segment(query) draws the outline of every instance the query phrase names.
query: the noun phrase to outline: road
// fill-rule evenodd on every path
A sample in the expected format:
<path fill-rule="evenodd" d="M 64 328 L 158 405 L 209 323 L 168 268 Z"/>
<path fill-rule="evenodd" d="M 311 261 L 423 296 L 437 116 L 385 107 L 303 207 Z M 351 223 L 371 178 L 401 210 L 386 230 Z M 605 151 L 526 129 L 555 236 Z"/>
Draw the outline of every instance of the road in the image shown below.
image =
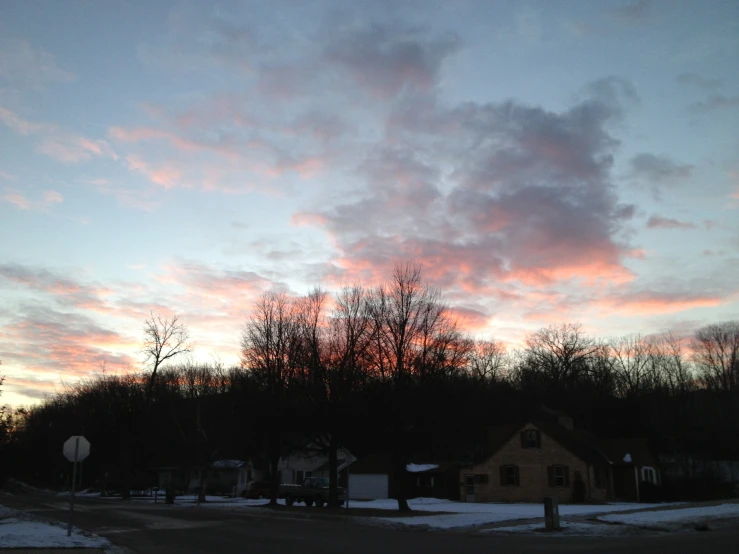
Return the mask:
<path fill-rule="evenodd" d="M 156 505 L 127 501 L 82 498 L 78 500 L 75 521 L 76 526 L 107 538 L 116 545 L 137 553 L 226 553 L 283 554 L 288 551 L 303 554 L 406 554 L 411 551 L 426 554 L 452 553 L 457 554 L 588 553 L 685 553 L 708 552 L 712 554 L 739 554 L 739 528 L 729 527 L 703 532 L 689 532 L 617 537 L 507 536 L 462 532 L 399 530 L 361 525 L 348 518 L 336 517 L 330 519 L 301 517 L 299 512 L 273 512 L 263 509 L 214 509 L 205 507 Z M 64 498 L 35 493 L 27 495 L 4 495 L 0 497 L 0 504 L 27 511 L 46 518 L 67 521 L 68 506 Z"/>

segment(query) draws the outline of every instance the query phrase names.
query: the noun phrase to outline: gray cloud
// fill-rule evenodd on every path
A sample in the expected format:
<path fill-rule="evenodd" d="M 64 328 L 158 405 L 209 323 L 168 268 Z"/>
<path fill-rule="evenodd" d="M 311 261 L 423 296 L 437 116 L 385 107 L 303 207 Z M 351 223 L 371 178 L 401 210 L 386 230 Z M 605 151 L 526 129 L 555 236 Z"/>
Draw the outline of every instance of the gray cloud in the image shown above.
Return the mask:
<path fill-rule="evenodd" d="M 647 224 L 647 228 L 653 229 L 657 228 L 666 229 L 694 229 L 695 225 L 689 222 L 685 222 L 675 219 L 654 215 L 649 218 Z"/>
<path fill-rule="evenodd" d="M 611 9 L 612 13 L 618 18 L 625 21 L 634 22 L 641 21 L 649 15 L 652 2 L 652 0 L 634 0 L 617 7 Z"/>
<path fill-rule="evenodd" d="M 722 109 L 730 109 L 739 107 L 739 95 L 735 96 L 728 96 L 721 94 L 716 94 L 702 101 L 696 102 L 690 105 L 689 108 L 692 112 L 701 113 Z"/>
<path fill-rule="evenodd" d="M 478 288 L 491 279 L 518 278 L 529 282 L 625 273 L 620 260 L 630 249 L 618 237 L 635 210 L 633 206 L 620 204 L 610 178 L 614 151 L 618 144 L 607 127 L 622 115 L 620 81 L 605 80 L 590 88 L 592 95 L 560 113 L 511 101 L 499 104 L 468 103 L 451 107 L 440 106 L 430 95 L 413 97 L 399 103 L 391 116 L 387 130 L 393 142 L 404 146 L 381 150 L 380 158 L 370 156 L 359 169 L 368 187 L 351 200 L 318 211 L 317 218 L 333 236 L 342 256 L 341 266 L 378 269 L 406 257 L 433 268 L 435 282 L 465 283 Z"/>
<path fill-rule="evenodd" d="M 427 90 L 435 85 L 443 61 L 459 49 L 460 39 L 456 35 L 448 34 L 430 39 L 416 30 L 399 31 L 383 25 L 375 25 L 371 27 L 347 33 L 333 41 L 325 50 L 325 56 L 328 61 L 335 64 L 349 75 L 362 88 L 381 98 L 389 98 L 397 96 L 404 88 Z"/>
<path fill-rule="evenodd" d="M 694 166 L 687 164 L 679 164 L 664 156 L 659 156 L 647 153 L 642 153 L 632 158 L 630 162 L 631 168 L 631 176 L 637 178 L 644 179 L 656 185 L 675 183 L 673 182 L 690 177 L 692 173 Z"/>
<path fill-rule="evenodd" d="M 694 73 L 681 73 L 676 78 L 676 80 L 679 84 L 687 86 L 692 86 L 708 90 L 714 90 L 722 85 L 723 81 L 719 79 L 714 79 L 706 78 Z"/>

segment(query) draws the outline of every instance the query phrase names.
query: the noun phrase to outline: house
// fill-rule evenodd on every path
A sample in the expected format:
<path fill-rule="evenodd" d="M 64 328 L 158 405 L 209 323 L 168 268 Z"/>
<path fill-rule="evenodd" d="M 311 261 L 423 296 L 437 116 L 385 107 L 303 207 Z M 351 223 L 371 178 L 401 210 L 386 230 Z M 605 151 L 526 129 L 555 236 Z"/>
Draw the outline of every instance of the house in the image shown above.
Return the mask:
<path fill-rule="evenodd" d="M 613 498 L 612 465 L 610 460 L 598 445 L 594 438 L 583 432 L 575 430 L 571 418 L 560 416 L 557 423 L 541 421 L 501 426 L 490 429 L 481 459 L 462 468 L 459 473 L 460 499 L 469 502 L 541 502 L 544 497 L 556 497 L 560 502 L 583 501 L 602 501 Z"/>
<path fill-rule="evenodd" d="M 302 484 L 306 477 L 329 477 L 330 470 L 328 453 L 319 448 L 314 443 L 309 443 L 304 446 L 295 450 L 287 456 L 279 459 L 278 468 L 278 473 L 280 477 L 280 482 L 284 484 Z M 347 468 L 355 462 L 356 458 L 345 448 L 339 446 L 337 456 L 337 468 L 340 487 L 344 486 L 347 481 Z"/>
<path fill-rule="evenodd" d="M 657 457 L 650 449 L 647 438 L 622 438 L 601 441 L 602 446 L 612 463 L 611 469 L 613 474 L 614 492 L 615 499 L 630 502 L 651 501 L 649 488 L 662 485 L 662 478 Z"/>
<path fill-rule="evenodd" d="M 205 477 L 205 487 L 207 492 L 213 494 L 233 494 L 238 495 L 245 489 L 247 482 L 247 462 L 240 460 L 219 460 L 208 464 Z M 199 491 L 201 484 L 201 470 L 196 469 L 191 472 L 188 487 L 188 491 Z"/>

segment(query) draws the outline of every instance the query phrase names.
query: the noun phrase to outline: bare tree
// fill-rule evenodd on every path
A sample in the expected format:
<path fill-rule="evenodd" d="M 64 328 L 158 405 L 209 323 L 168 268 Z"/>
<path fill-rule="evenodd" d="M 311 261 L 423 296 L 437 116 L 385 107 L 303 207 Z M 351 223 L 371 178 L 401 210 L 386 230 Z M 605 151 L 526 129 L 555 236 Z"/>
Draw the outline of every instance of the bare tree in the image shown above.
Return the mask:
<path fill-rule="evenodd" d="M 495 382 L 501 379 L 507 365 L 507 355 L 505 346 L 502 342 L 494 340 L 480 340 L 475 342 L 470 351 L 468 362 L 470 371 L 475 377 L 481 381 L 486 381 Z"/>
<path fill-rule="evenodd" d="M 442 303 L 438 291 L 422 282 L 420 267 L 406 263 L 395 268 L 390 284 L 380 286 L 372 294 L 369 305 L 369 314 L 374 324 L 373 359 L 377 374 L 392 387 L 394 404 L 393 455 L 395 486 L 399 511 L 409 511 L 404 485 L 406 478 L 406 456 L 407 398 L 409 385 L 414 378 L 425 379 L 431 363 L 454 358 L 451 337 L 456 335 L 456 327 Z M 432 357 L 432 342 L 438 348 Z"/>
<path fill-rule="evenodd" d="M 656 376 L 655 367 L 653 363 L 655 351 L 653 343 L 640 335 L 636 334 L 623 337 L 619 339 L 613 339 L 609 342 L 608 347 L 610 358 L 616 377 L 617 388 L 621 396 L 636 396 L 656 388 Z"/>
<path fill-rule="evenodd" d="M 150 318 L 145 321 L 144 330 L 144 343 L 142 351 L 145 357 L 145 363 L 152 368 L 147 390 L 147 394 L 150 395 L 158 370 L 163 363 L 179 355 L 191 352 L 192 346 L 187 327 L 179 321 L 178 316 L 174 315 L 169 319 L 151 313 Z"/>
<path fill-rule="evenodd" d="M 0 405 L 0 447 L 4 444 L 8 435 L 10 426 L 7 413 L 9 411 L 7 406 L 3 405 Z M 5 377 L 0 375 L 0 387 L 3 385 Z M 2 389 L 0 388 L 0 397 L 2 394 Z M 0 361 L 0 365 L 3 363 Z"/>
<path fill-rule="evenodd" d="M 277 473 L 280 455 L 285 395 L 289 386 L 296 376 L 299 356 L 302 345 L 299 321 L 297 315 L 296 304 L 285 295 L 270 292 L 263 295 L 257 303 L 242 332 L 241 347 L 242 352 L 241 359 L 242 366 L 252 375 L 269 399 L 269 409 L 273 411 L 264 419 L 265 426 L 268 430 L 269 460 L 271 484 L 271 492 L 270 505 L 276 505 L 279 482 Z"/>
<path fill-rule="evenodd" d="M 673 332 L 665 332 L 654 339 L 652 346 L 652 361 L 660 386 L 672 395 L 688 392 L 694 388 L 694 375 L 690 362 L 686 359 L 683 346 L 684 340 Z"/>
<path fill-rule="evenodd" d="M 526 340 L 526 348 L 524 352 L 526 366 L 537 375 L 544 378 L 548 383 L 555 385 L 563 385 L 573 381 L 588 371 L 588 361 L 598 351 L 599 347 L 595 340 L 586 336 L 580 323 L 572 323 L 544 328 L 528 336 Z"/>
<path fill-rule="evenodd" d="M 692 346 L 694 359 L 701 379 L 707 388 L 719 391 L 729 391 L 736 390 L 739 385 L 739 321 L 730 321 L 721 323 L 708 325 L 697 330 Z"/>

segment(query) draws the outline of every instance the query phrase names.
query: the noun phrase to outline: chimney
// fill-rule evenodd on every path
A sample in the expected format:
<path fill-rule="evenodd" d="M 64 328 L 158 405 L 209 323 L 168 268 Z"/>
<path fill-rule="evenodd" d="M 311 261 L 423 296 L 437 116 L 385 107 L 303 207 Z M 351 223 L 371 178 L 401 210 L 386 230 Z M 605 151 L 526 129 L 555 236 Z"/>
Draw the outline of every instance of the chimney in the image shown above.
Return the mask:
<path fill-rule="evenodd" d="M 573 418 L 563 414 L 559 414 L 557 420 L 559 425 L 569 430 L 574 430 L 574 425 Z"/>

